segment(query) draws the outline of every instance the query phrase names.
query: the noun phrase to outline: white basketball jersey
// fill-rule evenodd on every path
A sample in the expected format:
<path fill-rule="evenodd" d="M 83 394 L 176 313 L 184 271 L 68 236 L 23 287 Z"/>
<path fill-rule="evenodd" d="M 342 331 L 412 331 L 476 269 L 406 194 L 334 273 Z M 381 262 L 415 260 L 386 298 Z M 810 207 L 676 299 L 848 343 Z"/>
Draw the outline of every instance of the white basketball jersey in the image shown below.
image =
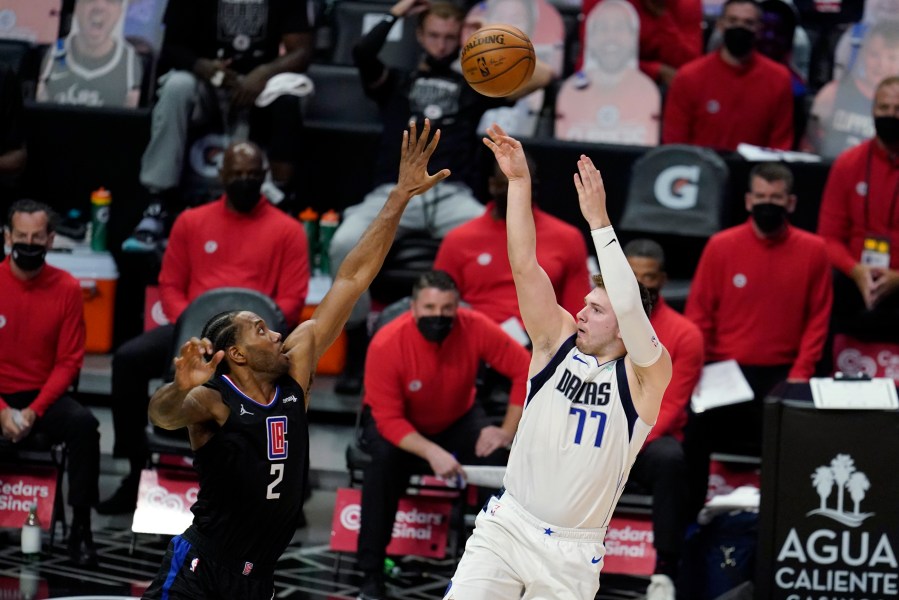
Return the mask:
<path fill-rule="evenodd" d="M 639 418 L 632 402 L 623 358 L 600 364 L 597 359 L 578 350 L 573 336 L 565 341 L 546 367 L 529 381 L 525 408 L 513 445 L 504 480 L 505 489 L 531 514 L 548 523 L 571 528 L 598 528 L 607 527 L 635 459 L 652 427 Z"/>

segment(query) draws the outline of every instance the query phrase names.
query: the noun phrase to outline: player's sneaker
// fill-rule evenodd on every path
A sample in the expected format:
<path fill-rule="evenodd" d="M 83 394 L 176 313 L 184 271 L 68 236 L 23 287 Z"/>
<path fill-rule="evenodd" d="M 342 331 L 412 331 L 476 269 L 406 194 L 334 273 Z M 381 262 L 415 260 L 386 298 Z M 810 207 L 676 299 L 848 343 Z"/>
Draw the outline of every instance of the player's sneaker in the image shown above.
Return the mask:
<path fill-rule="evenodd" d="M 152 202 L 144 212 L 143 217 L 132 235 L 123 242 L 122 250 L 126 252 L 152 252 L 165 247 L 166 235 L 166 221 L 167 215 L 161 204 Z"/>
<path fill-rule="evenodd" d="M 647 589 L 646 600 L 675 600 L 676 596 L 675 586 L 671 578 L 666 575 L 660 574 L 655 574 L 651 576 L 650 584 Z"/>

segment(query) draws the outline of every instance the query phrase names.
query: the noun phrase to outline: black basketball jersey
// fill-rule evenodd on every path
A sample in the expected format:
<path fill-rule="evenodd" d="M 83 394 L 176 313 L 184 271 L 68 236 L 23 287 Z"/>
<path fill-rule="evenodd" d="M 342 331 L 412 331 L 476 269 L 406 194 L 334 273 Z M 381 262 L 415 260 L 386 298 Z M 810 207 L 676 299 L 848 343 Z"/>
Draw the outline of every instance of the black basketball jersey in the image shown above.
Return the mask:
<path fill-rule="evenodd" d="M 240 391 L 227 375 L 218 375 L 205 385 L 218 391 L 231 411 L 228 419 L 204 446 L 196 451 L 194 465 L 200 477 L 200 491 L 193 507 L 194 525 L 218 550 L 240 561 L 260 565 L 273 565 L 290 542 L 297 526 L 302 507 L 308 472 L 309 436 L 303 389 L 289 375 L 279 378 L 271 404 L 261 405 Z"/>

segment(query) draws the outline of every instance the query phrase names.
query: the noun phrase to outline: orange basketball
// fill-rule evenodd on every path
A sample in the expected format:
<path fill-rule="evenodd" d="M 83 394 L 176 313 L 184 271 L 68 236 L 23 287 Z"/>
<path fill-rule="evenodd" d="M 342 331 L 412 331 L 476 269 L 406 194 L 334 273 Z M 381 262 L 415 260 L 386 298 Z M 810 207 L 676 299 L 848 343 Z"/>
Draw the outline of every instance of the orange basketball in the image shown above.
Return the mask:
<path fill-rule="evenodd" d="M 491 97 L 502 97 L 510 95 L 527 83 L 533 75 L 536 59 L 534 48 L 527 35 L 517 28 L 507 25 L 491 25 L 479 29 L 469 37 L 462 49 L 460 58 L 463 76 L 472 88 L 483 95 Z"/>

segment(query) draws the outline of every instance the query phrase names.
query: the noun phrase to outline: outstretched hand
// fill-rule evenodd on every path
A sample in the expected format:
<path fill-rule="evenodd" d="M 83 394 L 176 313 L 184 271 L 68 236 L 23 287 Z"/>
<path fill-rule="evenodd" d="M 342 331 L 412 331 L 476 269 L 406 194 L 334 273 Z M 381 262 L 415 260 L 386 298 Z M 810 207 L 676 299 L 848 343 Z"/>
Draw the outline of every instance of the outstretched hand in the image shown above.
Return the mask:
<path fill-rule="evenodd" d="M 174 359 L 175 372 L 174 383 L 180 390 L 187 391 L 204 384 L 214 376 L 217 366 L 224 357 L 224 350 L 213 353 L 212 342 L 207 338 L 200 339 L 193 337 L 181 347 L 179 356 Z M 212 355 L 211 360 L 207 361 L 205 356 Z"/>
<path fill-rule="evenodd" d="M 494 124 L 487 129 L 488 138 L 483 139 L 484 143 L 493 153 L 500 168 L 510 182 L 519 179 L 529 177 L 529 171 L 523 148 L 520 142 L 507 134 L 498 124 Z"/>
<path fill-rule="evenodd" d="M 427 173 L 428 162 L 438 144 L 440 137 L 440 129 L 436 131 L 430 142 L 428 140 L 430 133 L 430 119 L 425 119 L 421 136 L 417 135 L 417 128 L 415 122 L 411 122 L 409 130 L 404 130 L 397 187 L 407 193 L 410 198 L 425 192 L 450 175 L 449 169 L 444 169 L 433 175 Z"/>
<path fill-rule="evenodd" d="M 578 173 L 574 174 L 574 183 L 577 190 L 580 209 L 591 230 L 600 228 L 610 225 L 606 207 L 606 195 L 601 175 L 588 156 L 582 154 L 578 162 Z"/>

